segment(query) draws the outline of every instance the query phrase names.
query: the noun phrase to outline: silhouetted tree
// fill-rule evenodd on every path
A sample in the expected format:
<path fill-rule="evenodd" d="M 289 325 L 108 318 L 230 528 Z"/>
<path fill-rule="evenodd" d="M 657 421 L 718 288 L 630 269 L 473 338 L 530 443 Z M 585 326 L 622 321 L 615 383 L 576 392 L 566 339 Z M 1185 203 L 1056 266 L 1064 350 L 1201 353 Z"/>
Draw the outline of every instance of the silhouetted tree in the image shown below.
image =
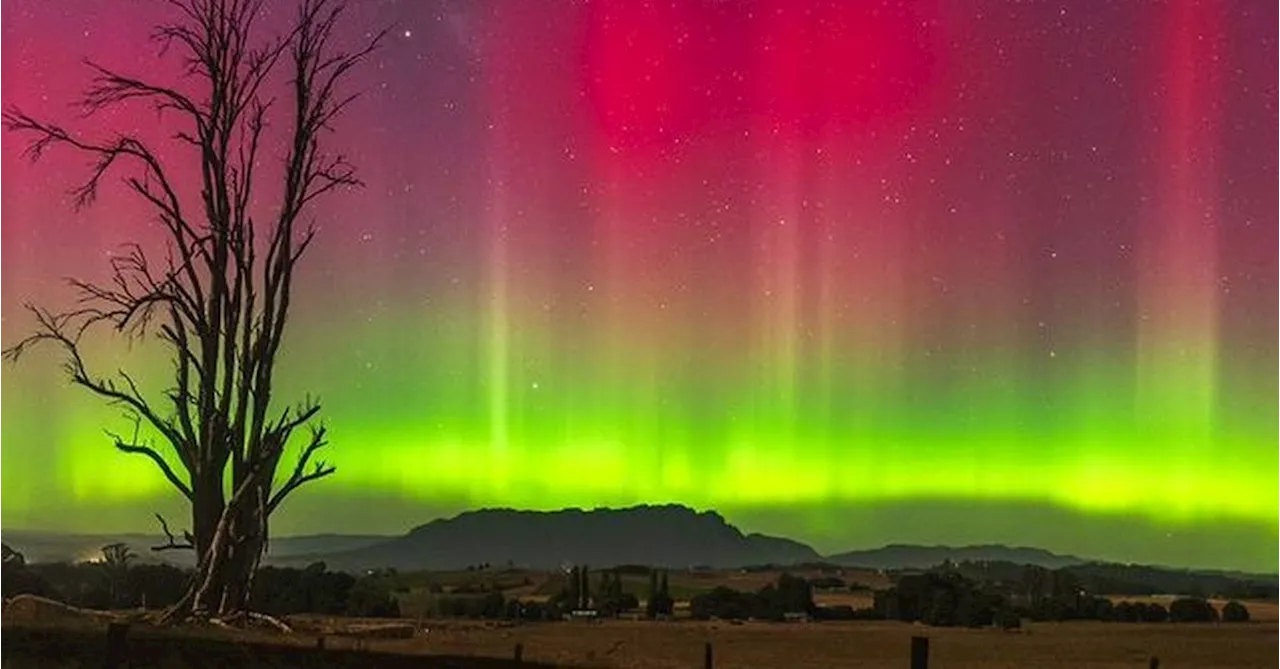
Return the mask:
<path fill-rule="evenodd" d="M 597 591 L 597 595 L 598 601 L 607 598 L 611 591 L 610 575 L 609 571 L 602 570 L 600 576 L 600 580 Z"/>
<path fill-rule="evenodd" d="M 1251 619 L 1248 609 L 1238 601 L 1233 600 L 1228 602 L 1222 607 L 1221 617 L 1222 621 L 1230 623 L 1237 622 L 1247 622 Z"/>
<path fill-rule="evenodd" d="M 143 606 L 149 608 L 163 608 L 173 605 L 182 598 L 190 572 L 167 564 L 139 564 L 131 567 L 128 571 L 126 592 L 128 593 L 127 606 Z"/>
<path fill-rule="evenodd" d="M 580 567 L 574 565 L 571 569 L 566 587 L 564 600 L 566 605 L 572 609 L 580 608 L 582 599 L 581 588 L 582 579 Z"/>
<path fill-rule="evenodd" d="M 650 580 L 649 591 L 646 602 L 646 617 L 655 618 L 661 615 L 668 616 L 672 614 L 674 609 L 674 602 L 668 591 L 668 582 L 666 572 L 662 573 L 661 582 L 656 571 L 650 573 Z"/>
<path fill-rule="evenodd" d="M 1218 613 L 1211 603 L 1204 599 L 1195 597 L 1186 597 L 1176 599 L 1170 603 L 1168 610 L 1170 622 L 1214 622 L 1218 620 Z"/>
<path fill-rule="evenodd" d="M 111 601 L 111 606 L 121 606 L 127 597 L 124 591 L 127 585 L 127 580 L 130 562 L 137 557 L 126 543 L 113 543 L 102 547 L 102 564 L 106 573 Z"/>
<path fill-rule="evenodd" d="M 294 489 L 334 472 L 316 453 L 327 444 L 324 426 L 313 426 L 296 462 L 278 479 L 277 470 L 295 430 L 309 425 L 321 407 L 312 400 L 284 409 L 274 395 L 274 372 L 290 311 L 294 271 L 316 232 L 302 221 L 322 194 L 359 185 L 349 162 L 322 149 L 322 136 L 353 98 L 339 92 L 342 79 L 378 45 L 381 33 L 354 51 L 336 51 L 332 41 L 344 9 L 343 0 L 300 0 L 291 28 L 280 37 L 255 45 L 256 21 L 270 9 L 263 0 L 169 0 L 176 18 L 153 31 L 158 44 L 182 57 L 187 75 L 174 87 L 89 63 L 95 79 L 81 101 L 86 111 L 136 119 L 139 103 L 178 120 L 177 144 L 198 166 L 199 196 L 189 195 L 175 177 L 174 150 L 160 150 L 136 133 L 97 140 L 9 107 L 2 117 L 7 129 L 32 136 L 26 153 L 35 160 L 52 147 L 66 147 L 94 160 L 88 179 L 72 192 L 77 208 L 91 204 L 109 170 L 126 168 L 125 186 L 157 216 L 165 247 L 148 251 L 136 243 L 112 260 L 109 282 L 71 281 L 81 298 L 75 310 L 59 312 L 33 306 L 36 332 L 4 351 L 14 361 L 33 344 L 48 343 L 63 351 L 70 381 L 122 410 L 133 424 L 133 436 L 110 435 L 116 450 L 148 458 L 191 508 L 191 531 L 176 539 L 161 518 L 171 548 L 194 549 L 197 567 L 185 596 L 167 614 L 165 619 L 215 617 L 225 621 L 242 620 L 268 534 L 268 518 Z M 105 376 L 90 367 L 82 340 L 101 326 L 132 337 L 156 336 L 173 360 L 169 388 L 157 398 L 129 371 Z M 262 188 L 261 147 L 277 145 L 265 135 L 278 96 L 268 91 L 281 64 L 287 68 L 288 88 L 280 198 L 273 211 L 258 209 L 275 192 Z"/>
<path fill-rule="evenodd" d="M 615 570 L 606 593 L 607 596 L 611 598 L 616 598 L 620 597 L 624 594 L 621 574 Z"/>
<path fill-rule="evenodd" d="M 350 616 L 365 617 L 393 618 L 401 615 L 399 604 L 386 587 L 379 584 L 376 579 L 369 577 L 357 580 L 348 591 L 345 614 Z"/>
<path fill-rule="evenodd" d="M 24 555 L 7 544 L 0 544 L 3 552 L 2 573 L 0 573 L 0 596 L 7 598 L 22 594 L 30 594 L 42 596 L 51 596 L 55 594 L 54 589 L 48 581 L 26 564 Z"/>
<path fill-rule="evenodd" d="M 0 549 L 2 549 L 2 558 L 4 566 L 25 567 L 25 556 L 21 553 L 7 544 L 0 544 Z"/>

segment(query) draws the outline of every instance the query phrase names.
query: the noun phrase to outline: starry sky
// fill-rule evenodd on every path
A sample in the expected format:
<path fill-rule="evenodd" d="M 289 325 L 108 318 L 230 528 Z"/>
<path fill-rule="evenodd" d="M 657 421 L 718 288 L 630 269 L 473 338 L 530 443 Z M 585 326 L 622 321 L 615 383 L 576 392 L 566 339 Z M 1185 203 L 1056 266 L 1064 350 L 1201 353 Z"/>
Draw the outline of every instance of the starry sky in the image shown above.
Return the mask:
<path fill-rule="evenodd" d="M 360 168 L 365 189 L 334 195 L 312 212 L 321 234 L 299 275 L 295 309 L 279 370 L 282 392 L 321 396 L 338 474 L 293 497 L 273 521 L 274 532 L 400 532 L 440 514 L 484 506 L 551 508 L 675 501 L 718 510 L 745 529 L 787 534 L 829 552 L 893 542 L 1026 544 L 1109 559 L 1275 571 L 1277 561 L 1277 206 L 1277 3 L 1216 0 L 1025 2 L 823 2 L 818 0 L 558 1 L 371 0 L 353 3 L 340 40 L 351 45 L 387 25 L 390 39 L 348 83 L 363 94 L 331 138 Z M 177 513 L 177 499 L 149 464 L 113 452 L 101 430 L 122 428 L 122 418 L 68 386 L 51 351 L 3 368 L 3 522 L 6 527 L 88 531 L 149 530 L 153 510 Z M 98 138 L 123 130 L 156 142 L 178 179 L 197 177 L 181 147 L 164 142 L 178 122 L 141 106 L 83 119 L 71 103 L 89 80 L 82 58 L 177 83 L 177 66 L 146 40 L 163 2 L 7 0 L 1 8 L 3 100 Z M 146 210 L 117 187 L 78 214 L 65 193 L 88 168 L 83 157 L 58 152 L 32 167 L 16 136 L 2 137 L 3 342 L 10 345 L 33 325 L 20 304 L 70 305 L 63 276 L 101 277 L 122 241 L 161 242 Z M 145 347 L 106 339 L 90 346 L 99 372 L 127 365 L 163 385 L 165 364 Z M 271 2 L 263 34 L 282 28 L 286 3 Z"/>

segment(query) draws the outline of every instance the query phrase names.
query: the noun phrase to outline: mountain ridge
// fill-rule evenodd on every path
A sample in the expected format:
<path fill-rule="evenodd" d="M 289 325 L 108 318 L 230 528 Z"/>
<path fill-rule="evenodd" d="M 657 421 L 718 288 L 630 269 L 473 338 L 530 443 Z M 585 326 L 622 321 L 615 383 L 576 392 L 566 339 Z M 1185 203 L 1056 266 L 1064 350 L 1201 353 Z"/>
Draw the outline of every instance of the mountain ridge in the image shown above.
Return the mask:
<path fill-rule="evenodd" d="M 357 572 L 384 567 L 406 570 L 459 569 L 478 564 L 511 564 L 534 568 L 556 568 L 570 562 L 598 565 L 641 564 L 682 568 L 701 566 L 724 568 L 825 562 L 842 566 L 876 569 L 924 569 L 944 562 L 1007 562 L 1055 568 L 1093 564 L 1121 565 L 1249 578 L 1275 578 L 1272 574 L 1243 571 L 1146 564 L 1081 557 L 1034 547 L 987 543 L 961 545 L 898 543 L 822 555 L 804 542 L 780 536 L 743 531 L 715 510 L 697 510 L 677 503 L 623 507 L 570 508 L 548 511 L 495 507 L 476 509 L 418 524 L 401 535 L 353 535 L 330 533 L 272 537 L 264 564 L 295 567 L 322 560 L 331 568 Z M 85 560 L 95 558 L 104 544 L 122 541 L 131 545 L 142 561 L 190 566 L 190 552 L 153 553 L 149 548 L 164 543 L 163 537 L 142 533 L 91 534 L 9 529 L 3 532 L 3 540 L 36 562 Z"/>

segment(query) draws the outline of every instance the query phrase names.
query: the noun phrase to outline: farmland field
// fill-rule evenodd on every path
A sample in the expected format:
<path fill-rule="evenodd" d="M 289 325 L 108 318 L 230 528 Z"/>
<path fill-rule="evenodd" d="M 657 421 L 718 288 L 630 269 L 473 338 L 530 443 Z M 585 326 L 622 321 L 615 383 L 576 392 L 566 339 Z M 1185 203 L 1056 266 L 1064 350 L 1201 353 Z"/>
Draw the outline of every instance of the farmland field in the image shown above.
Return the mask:
<path fill-rule="evenodd" d="M 716 668 L 745 669 L 783 667 L 822 669 L 844 667 L 899 669 L 907 665 L 911 636 L 928 636 L 931 641 L 931 667 L 946 669 L 1028 669 L 1058 667 L 1089 669 L 1144 667 L 1152 654 L 1160 658 L 1162 667 L 1228 668 L 1273 667 L 1277 653 L 1277 626 L 1274 622 L 1239 624 L 1122 624 L 1089 622 L 1030 624 L 1023 632 L 1009 633 L 990 630 L 940 629 L 890 622 L 859 622 L 796 624 L 663 623 L 613 621 L 598 623 L 543 624 L 511 627 L 452 622 L 430 625 L 424 639 L 385 642 L 388 650 L 510 657 L 514 644 L 523 643 L 525 659 L 564 665 L 648 669 L 701 668 L 705 642 L 712 642 Z"/>

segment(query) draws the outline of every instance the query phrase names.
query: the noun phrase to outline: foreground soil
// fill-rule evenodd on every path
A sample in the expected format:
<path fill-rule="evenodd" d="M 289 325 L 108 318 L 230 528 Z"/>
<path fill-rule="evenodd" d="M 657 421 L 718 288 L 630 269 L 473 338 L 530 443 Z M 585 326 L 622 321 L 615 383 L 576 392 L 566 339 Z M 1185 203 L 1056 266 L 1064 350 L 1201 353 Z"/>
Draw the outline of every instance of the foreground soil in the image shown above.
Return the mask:
<path fill-rule="evenodd" d="M 431 620 L 397 620 L 396 627 L 416 626 L 414 638 L 368 638 L 362 641 L 339 632 L 361 623 L 389 624 L 385 621 L 301 617 L 291 618 L 296 634 L 231 632 L 217 629 L 175 629 L 168 633 L 219 638 L 241 645 L 258 642 L 315 647 L 319 636 L 330 650 L 355 649 L 395 653 L 510 658 L 519 644 L 526 662 L 605 669 L 702 669 L 705 643 L 712 643 L 715 669 L 901 669 L 908 665 L 911 636 L 929 637 L 932 669 L 1145 669 L 1150 656 L 1158 656 L 1164 669 L 1270 669 L 1280 667 L 1280 604 L 1248 601 L 1255 622 L 1232 624 L 1029 623 L 1021 632 L 1002 632 L 991 629 L 939 629 L 902 623 L 872 622 L 770 624 L 766 623 L 630 622 L 621 619 L 604 622 L 514 624 Z M 106 629 L 100 620 L 46 615 L 29 619 L 20 615 L 0 615 L 0 624 L 55 623 Z M 373 669 L 380 665 L 374 654 L 366 665 Z"/>
<path fill-rule="evenodd" d="M 525 659 L 559 665 L 611 667 L 622 669 L 694 669 L 702 666 L 705 642 L 712 642 L 715 667 L 725 669 L 767 669 L 781 667 L 823 669 L 844 667 L 900 669 L 908 664 L 911 636 L 930 637 L 930 667 L 945 669 L 1024 669 L 1068 667 L 1099 669 L 1145 667 L 1150 656 L 1160 657 L 1162 667 L 1229 668 L 1274 667 L 1278 651 L 1276 623 L 1212 624 L 1207 625 L 1072 623 L 1032 624 L 1017 634 L 986 630 L 938 629 L 900 623 L 875 622 L 768 624 L 609 622 L 599 623 L 563 623 L 505 628 L 449 623 L 429 625 L 425 635 L 412 640 L 382 642 L 381 646 L 450 654 L 510 657 L 515 643 L 522 643 Z"/>

